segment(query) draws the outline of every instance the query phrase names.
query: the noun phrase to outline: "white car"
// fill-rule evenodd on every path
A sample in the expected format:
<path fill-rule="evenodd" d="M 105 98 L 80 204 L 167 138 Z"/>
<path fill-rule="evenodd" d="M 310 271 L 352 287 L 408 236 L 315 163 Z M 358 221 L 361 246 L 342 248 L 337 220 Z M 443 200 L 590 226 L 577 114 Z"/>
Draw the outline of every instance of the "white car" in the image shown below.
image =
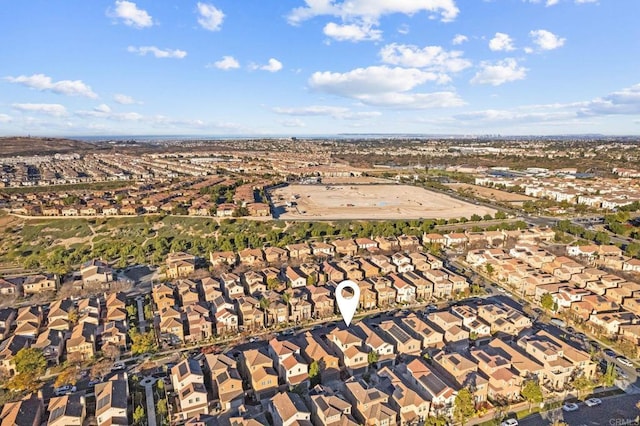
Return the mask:
<path fill-rule="evenodd" d="M 515 419 L 507 419 L 503 421 L 500 426 L 518 426 L 519 422 Z"/>
<path fill-rule="evenodd" d="M 501 293 L 505 293 L 507 291 L 504 288 L 500 287 L 499 288 L 498 286 L 497 291 Z"/>
<path fill-rule="evenodd" d="M 616 358 L 619 363 L 627 367 L 633 367 L 633 363 L 625 357 L 620 356 Z"/>
<path fill-rule="evenodd" d="M 602 403 L 601 399 L 597 398 L 591 398 L 586 400 L 585 401 L 585 405 L 589 407 L 591 407 L 599 405 Z"/>
<path fill-rule="evenodd" d="M 573 403 L 566 403 L 562 406 L 562 410 L 568 412 L 576 411 L 580 408 L 579 407 L 577 404 Z"/>
<path fill-rule="evenodd" d="M 61 396 L 70 393 L 76 392 L 76 387 L 71 385 L 65 385 L 54 389 L 54 394 L 57 396 Z"/>

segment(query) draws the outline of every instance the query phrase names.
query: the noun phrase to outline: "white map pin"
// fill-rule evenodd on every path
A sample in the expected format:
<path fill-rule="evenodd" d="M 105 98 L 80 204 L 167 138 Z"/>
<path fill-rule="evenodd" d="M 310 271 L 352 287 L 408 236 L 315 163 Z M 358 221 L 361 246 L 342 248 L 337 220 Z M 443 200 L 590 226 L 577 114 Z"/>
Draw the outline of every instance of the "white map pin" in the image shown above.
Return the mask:
<path fill-rule="evenodd" d="M 338 285 L 335 291 L 335 297 L 340 312 L 346 325 L 349 326 L 358 307 L 360 296 L 360 288 L 356 283 L 350 280 L 345 280 Z M 344 298 L 342 291 L 346 288 L 350 288 L 353 292 L 353 296 L 349 298 Z"/>

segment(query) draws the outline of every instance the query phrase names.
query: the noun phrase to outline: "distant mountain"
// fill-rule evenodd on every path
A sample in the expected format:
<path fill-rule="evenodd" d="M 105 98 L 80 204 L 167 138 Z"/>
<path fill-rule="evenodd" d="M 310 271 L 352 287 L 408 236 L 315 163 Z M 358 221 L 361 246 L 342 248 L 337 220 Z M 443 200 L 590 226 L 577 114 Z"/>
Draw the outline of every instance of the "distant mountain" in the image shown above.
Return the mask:
<path fill-rule="evenodd" d="M 33 155 L 43 155 L 59 153 L 80 153 L 88 151 L 92 151 L 96 149 L 96 145 L 86 142 L 68 139 L 43 137 L 0 137 L 0 156 Z"/>

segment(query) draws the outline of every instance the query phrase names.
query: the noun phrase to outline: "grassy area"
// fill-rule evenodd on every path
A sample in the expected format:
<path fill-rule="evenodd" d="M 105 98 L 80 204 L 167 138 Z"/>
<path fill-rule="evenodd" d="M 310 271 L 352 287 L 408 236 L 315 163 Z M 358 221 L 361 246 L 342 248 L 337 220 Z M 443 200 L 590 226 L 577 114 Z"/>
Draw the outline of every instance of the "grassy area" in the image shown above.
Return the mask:
<path fill-rule="evenodd" d="M 49 186 L 20 187 L 2 188 L 0 193 L 11 194 L 36 193 L 79 190 L 108 190 L 124 188 L 132 185 L 135 181 L 108 181 L 106 182 L 83 183 L 77 184 L 51 185 Z"/>

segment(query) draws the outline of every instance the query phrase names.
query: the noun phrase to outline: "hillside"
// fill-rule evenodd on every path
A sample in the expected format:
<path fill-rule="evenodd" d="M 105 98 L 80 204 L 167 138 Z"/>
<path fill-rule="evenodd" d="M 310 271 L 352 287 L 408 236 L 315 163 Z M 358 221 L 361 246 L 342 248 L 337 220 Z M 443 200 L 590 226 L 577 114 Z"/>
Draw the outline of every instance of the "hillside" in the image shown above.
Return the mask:
<path fill-rule="evenodd" d="M 85 142 L 69 139 L 26 137 L 2 137 L 0 140 L 0 156 L 30 155 L 39 154 L 53 154 L 57 153 L 84 152 L 97 149 L 95 145 Z"/>

